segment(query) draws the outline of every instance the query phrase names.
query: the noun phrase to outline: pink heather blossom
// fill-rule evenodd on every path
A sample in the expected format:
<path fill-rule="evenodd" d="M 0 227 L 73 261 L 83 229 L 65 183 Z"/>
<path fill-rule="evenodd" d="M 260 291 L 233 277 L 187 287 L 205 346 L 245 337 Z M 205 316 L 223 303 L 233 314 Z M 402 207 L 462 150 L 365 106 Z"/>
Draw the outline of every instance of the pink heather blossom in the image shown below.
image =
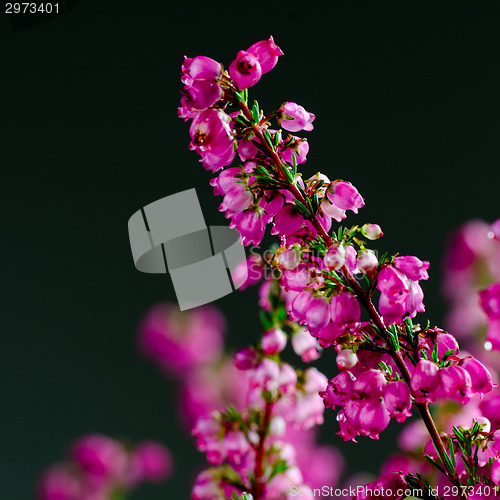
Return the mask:
<path fill-rule="evenodd" d="M 500 319 L 500 283 L 496 283 L 489 286 L 485 289 L 479 292 L 480 304 L 482 308 L 488 317 L 489 320 L 492 321 Z"/>
<path fill-rule="evenodd" d="M 277 388 L 280 375 L 280 366 L 274 361 L 268 358 L 263 358 L 251 375 L 250 382 L 250 387 L 253 388 L 257 387 L 263 390 L 273 390 Z"/>
<path fill-rule="evenodd" d="M 358 419 L 359 419 L 360 434 L 367 436 L 373 439 L 378 439 L 380 434 L 388 425 L 390 421 L 390 416 L 385 406 L 383 400 L 380 402 L 370 402 L 360 407 Z"/>
<path fill-rule="evenodd" d="M 340 332 L 356 329 L 359 325 L 361 311 L 360 304 L 353 293 L 345 291 L 336 294 L 331 297 L 330 304 L 330 314 L 331 320 L 335 328 Z"/>
<path fill-rule="evenodd" d="M 492 233 L 493 232 L 495 239 L 500 240 L 500 219 L 498 219 L 492 224 L 491 229 Z"/>
<path fill-rule="evenodd" d="M 237 184 L 225 194 L 223 201 L 218 210 L 226 213 L 226 217 L 231 217 L 249 208 L 253 204 L 254 198 L 252 193 L 244 184 Z"/>
<path fill-rule="evenodd" d="M 234 358 L 234 365 L 240 370 L 248 370 L 255 367 L 258 363 L 258 356 L 255 350 L 249 347 L 241 349 L 235 353 Z"/>
<path fill-rule="evenodd" d="M 341 268 L 345 263 L 346 251 L 343 245 L 334 245 L 329 248 L 324 257 L 324 263 L 327 269 L 332 270 L 337 270 Z"/>
<path fill-rule="evenodd" d="M 281 280 L 282 285 L 286 291 L 290 290 L 295 291 L 302 291 L 308 284 L 311 279 L 310 269 L 308 265 L 303 264 L 299 264 L 296 268 L 289 270 L 285 270 L 282 275 Z"/>
<path fill-rule="evenodd" d="M 411 416 L 411 408 L 412 404 L 409 389 L 404 381 L 394 381 L 387 384 L 384 395 L 384 400 L 386 407 L 389 412 L 391 417 L 395 418 L 400 423 L 404 421 L 407 417 Z"/>
<path fill-rule="evenodd" d="M 239 141 L 237 151 L 241 161 L 243 161 L 254 158 L 260 149 L 254 144 L 260 142 L 255 138 L 249 140 L 244 138 Z"/>
<path fill-rule="evenodd" d="M 265 230 L 265 224 L 259 211 L 251 208 L 243 212 L 236 214 L 232 219 L 230 226 L 232 228 L 236 228 L 240 234 L 242 244 L 246 246 L 252 245 L 259 245 L 264 236 Z"/>
<path fill-rule="evenodd" d="M 353 389 L 353 394 L 355 398 L 363 403 L 368 402 L 378 402 L 383 395 L 387 384 L 385 376 L 380 370 L 371 369 L 362 372 L 359 374 L 354 382 Z"/>
<path fill-rule="evenodd" d="M 202 157 L 203 166 L 208 170 L 216 171 L 231 163 L 234 158 L 236 153 L 232 130 L 231 131 L 230 118 L 223 111 L 214 109 L 204 110 L 194 118 L 191 124 L 190 129 L 191 142 L 189 145 L 189 149 L 197 151 Z"/>
<path fill-rule="evenodd" d="M 440 371 L 438 365 L 430 360 L 420 359 L 415 368 L 412 378 L 411 385 L 416 401 L 418 402 L 435 401 L 434 391 L 438 388 L 440 381 Z"/>
<path fill-rule="evenodd" d="M 279 264 L 280 269 L 285 270 L 291 270 L 297 268 L 301 261 L 301 254 L 300 249 L 296 247 L 293 247 L 287 250 L 286 250 L 280 254 L 278 258 Z"/>
<path fill-rule="evenodd" d="M 285 102 L 279 110 L 281 121 L 280 119 L 281 125 L 285 130 L 292 132 L 297 132 L 302 130 L 309 131 L 313 130 L 312 122 L 314 121 L 315 115 L 306 111 L 302 106 L 292 102 Z"/>
<path fill-rule="evenodd" d="M 282 50 L 275 44 L 272 36 L 267 40 L 263 40 L 255 43 L 247 49 L 247 52 L 251 53 L 257 57 L 259 61 L 262 71 L 262 75 L 272 70 L 277 63 L 279 56 L 283 55 Z"/>
<path fill-rule="evenodd" d="M 199 112 L 208 108 L 217 102 L 222 97 L 222 90 L 217 82 L 202 80 L 196 81 L 184 91 L 184 95 L 181 99 L 181 106 L 178 111 L 178 116 L 187 119 L 196 117 Z"/>
<path fill-rule="evenodd" d="M 384 235 L 379 225 L 375 224 L 364 224 L 361 228 L 361 232 L 364 236 L 370 240 L 375 240 L 380 238 Z"/>
<path fill-rule="evenodd" d="M 71 452 L 72 459 L 87 473 L 97 478 L 108 479 L 114 479 L 123 478 L 125 473 L 128 461 L 128 457 L 123 445 L 119 442 L 109 437 L 97 434 L 91 434 L 79 438 L 73 445 Z"/>
<path fill-rule="evenodd" d="M 61 464 L 59 465 L 54 465 L 44 473 L 38 485 L 37 492 L 37 497 L 40 500 L 80 500 L 81 485 L 79 480 L 66 464 Z"/>
<path fill-rule="evenodd" d="M 336 360 L 337 366 L 339 370 L 349 370 L 353 368 L 357 364 L 358 360 L 357 355 L 351 350 L 347 349 L 343 349 L 337 354 Z"/>
<path fill-rule="evenodd" d="M 312 334 L 316 334 L 330 322 L 330 312 L 328 300 L 323 296 L 317 296 L 310 301 L 305 316 L 306 323 L 308 329 Z"/>
<path fill-rule="evenodd" d="M 139 328 L 139 344 L 142 351 L 159 364 L 169 374 L 180 376 L 185 374 L 187 370 L 191 370 L 202 365 L 206 365 L 213 362 L 221 356 L 225 326 L 225 319 L 219 311 L 211 306 L 203 306 L 187 312 L 181 312 L 175 304 L 161 303 L 154 306 L 148 311 Z"/>
<path fill-rule="evenodd" d="M 241 176 L 244 171 L 239 167 L 231 167 L 226 169 L 219 173 L 219 175 L 211 180 L 210 184 L 214 189 L 214 195 L 219 195 L 224 194 L 228 192 L 237 185 L 240 178 L 236 176 Z"/>
<path fill-rule="evenodd" d="M 275 218 L 274 223 L 274 227 L 271 232 L 271 234 L 279 234 L 280 236 L 284 236 L 291 235 L 297 232 L 303 224 L 304 220 L 303 216 L 299 213 L 293 205 L 287 204 L 278 212 Z"/>
<path fill-rule="evenodd" d="M 191 500 L 225 500 L 226 497 L 221 488 L 221 480 L 216 478 L 216 469 L 208 469 L 203 471 L 197 476 L 191 495 Z"/>
<path fill-rule="evenodd" d="M 261 347 L 264 353 L 268 355 L 275 354 L 282 351 L 286 347 L 287 341 L 287 337 L 285 333 L 279 328 L 274 328 L 266 331 L 262 336 L 261 343 Z"/>
<path fill-rule="evenodd" d="M 491 379 L 491 375 L 486 367 L 474 357 L 469 356 L 460 361 L 459 365 L 466 370 L 470 377 L 471 381 L 471 389 L 472 393 L 484 394 L 488 392 L 494 387 Z"/>
<path fill-rule="evenodd" d="M 373 274 L 376 270 L 378 265 L 378 260 L 374 252 L 370 250 L 360 250 L 357 255 L 357 266 L 360 272 L 365 273 L 363 274 L 369 275 Z"/>
<path fill-rule="evenodd" d="M 347 217 L 346 215 L 346 211 L 339 208 L 335 205 L 329 201 L 328 197 L 324 197 L 324 198 L 321 204 L 321 208 L 323 212 L 338 222 L 340 222 Z"/>
<path fill-rule="evenodd" d="M 238 52 L 236 59 L 229 65 L 229 74 L 232 79 L 238 88 L 241 90 L 248 88 L 256 84 L 260 79 L 262 75 L 262 69 L 258 57 L 250 52 L 242 50 Z"/>
<path fill-rule="evenodd" d="M 253 254 L 243 261 L 237 264 L 237 265 L 231 274 L 231 276 L 236 288 L 243 290 L 250 286 L 260 282 L 264 277 L 265 273 L 264 262 L 260 256 Z"/>
<path fill-rule="evenodd" d="M 320 348 L 316 339 L 313 338 L 308 331 L 304 328 L 300 328 L 294 332 L 293 332 L 291 340 L 293 350 L 297 355 L 301 357 L 302 361 L 306 362 L 310 362 L 315 360 L 320 357 Z"/>
<path fill-rule="evenodd" d="M 429 276 L 427 270 L 429 267 L 429 261 L 422 261 L 414 256 L 398 256 L 394 258 L 394 267 L 400 271 L 410 279 L 414 281 L 424 280 L 428 280 Z"/>
<path fill-rule="evenodd" d="M 280 195 L 270 193 L 264 197 L 260 198 L 259 205 L 265 212 L 263 218 L 267 224 L 270 222 L 280 210 L 283 206 L 284 202 L 284 198 Z"/>
<path fill-rule="evenodd" d="M 496 458 L 493 462 L 491 469 L 491 478 L 494 483 L 498 486 L 500 486 L 500 458 Z"/>
<path fill-rule="evenodd" d="M 374 499 L 383 500 L 396 500 L 403 497 L 403 493 L 408 487 L 403 474 L 399 472 L 391 472 L 383 475 L 375 481 L 367 484 L 362 487 L 362 493 L 353 498 L 357 500 L 370 500 Z M 401 494 L 397 495 L 399 491 Z"/>
<path fill-rule="evenodd" d="M 301 323 L 304 321 L 306 313 L 308 309 L 310 304 L 314 297 L 312 290 L 305 289 L 299 292 L 296 296 L 292 302 L 291 307 L 290 316 L 292 320 Z"/>
<path fill-rule="evenodd" d="M 134 479 L 134 482 L 138 481 L 159 482 L 166 480 L 171 475 L 173 467 L 173 459 L 170 451 L 158 442 L 150 441 L 146 441 L 138 444 L 133 450 L 131 458 L 131 474 Z"/>
<path fill-rule="evenodd" d="M 206 56 L 199 56 L 192 58 L 185 57 L 182 67 L 182 74 L 181 81 L 186 85 L 190 85 L 197 80 L 218 80 L 222 75 L 222 65 L 216 61 Z"/>
<path fill-rule="evenodd" d="M 353 246 L 349 244 L 346 248 L 346 258 L 345 265 L 350 272 L 354 274 L 358 274 L 360 272 L 358 268 L 357 267 L 357 253 Z"/>
<path fill-rule="evenodd" d="M 364 206 L 364 200 L 354 186 L 350 182 L 340 181 L 335 181 L 330 184 L 330 187 L 327 191 L 327 196 L 334 205 L 343 210 L 351 210 L 355 213 L 358 214 L 358 209 Z"/>
<path fill-rule="evenodd" d="M 309 151 L 309 145 L 306 139 L 296 137 L 292 136 L 294 142 L 286 147 L 281 149 L 281 153 L 283 160 L 287 162 L 291 165 L 293 164 L 293 153 L 295 156 L 296 164 L 300 164 L 305 162 L 307 158 L 306 158 Z"/>

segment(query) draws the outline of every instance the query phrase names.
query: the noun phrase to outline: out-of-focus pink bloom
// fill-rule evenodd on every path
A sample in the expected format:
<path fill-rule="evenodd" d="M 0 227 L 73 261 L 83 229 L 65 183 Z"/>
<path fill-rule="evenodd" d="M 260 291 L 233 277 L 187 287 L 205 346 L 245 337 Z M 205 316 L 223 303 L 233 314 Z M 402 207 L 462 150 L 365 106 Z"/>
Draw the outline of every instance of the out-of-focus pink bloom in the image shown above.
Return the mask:
<path fill-rule="evenodd" d="M 134 479 L 134 482 L 140 481 L 159 482 L 166 480 L 171 475 L 173 468 L 173 458 L 170 452 L 166 447 L 159 443 L 154 441 L 146 441 L 138 444 L 133 450 L 131 458 L 131 475 Z"/>
<path fill-rule="evenodd" d="M 375 240 L 381 238 L 383 235 L 383 233 L 380 226 L 376 224 L 368 223 L 369 224 L 364 224 L 361 228 L 361 232 L 364 236 L 370 240 Z"/>
<path fill-rule="evenodd" d="M 296 137 L 292 136 L 294 142 L 281 150 L 282 159 L 287 162 L 291 165 L 293 164 L 293 154 L 295 155 L 295 159 L 297 164 L 305 163 L 309 149 L 309 145 L 306 139 Z"/>
<path fill-rule="evenodd" d="M 304 221 L 303 216 L 298 212 L 294 206 L 290 204 L 286 204 L 277 214 L 274 221 L 274 227 L 271 232 L 271 234 L 279 234 L 280 236 L 284 236 L 291 235 L 298 231 L 302 225 Z"/>
<path fill-rule="evenodd" d="M 107 479 L 106 480 L 123 478 L 128 464 L 128 456 L 123 446 L 120 442 L 106 436 L 97 434 L 91 434 L 79 438 L 73 445 L 71 452 L 71 458 L 87 473 L 97 478 Z"/>
<path fill-rule="evenodd" d="M 404 274 L 410 279 L 414 281 L 424 280 L 428 280 L 429 278 L 427 271 L 430 265 L 428 261 L 422 261 L 414 256 L 398 256 L 394 258 L 394 267 L 400 271 Z"/>
<path fill-rule="evenodd" d="M 500 219 L 498 219 L 492 224 L 491 229 L 494 235 L 495 239 L 500 240 Z"/>
<path fill-rule="evenodd" d="M 215 469 L 208 469 L 201 472 L 197 477 L 191 493 L 191 500 L 224 500 L 226 497 L 221 488 L 221 481 L 217 477 Z"/>
<path fill-rule="evenodd" d="M 285 333 L 279 328 L 273 328 L 268 330 L 262 335 L 261 344 L 262 349 L 265 354 L 270 355 L 280 352 L 286 347 L 287 341 L 287 337 Z"/>
<path fill-rule="evenodd" d="M 186 371 L 212 362 L 220 357 L 222 351 L 223 335 L 225 328 L 225 320 L 219 311 L 211 306 L 203 306 L 187 312 L 180 312 L 175 304 L 161 303 L 150 309 L 139 328 L 139 344 L 143 352 L 161 365 L 164 370 L 168 373 L 180 376 L 185 375 Z"/>
<path fill-rule="evenodd" d="M 262 74 L 266 73 L 273 69 L 277 63 L 279 56 L 283 55 L 282 50 L 275 44 L 272 36 L 267 40 L 263 40 L 255 43 L 246 50 L 256 56 L 258 59 L 262 70 Z"/>
<path fill-rule="evenodd" d="M 310 334 L 305 328 L 301 328 L 293 332 L 291 340 L 292 346 L 295 353 L 305 362 L 310 362 L 315 360 L 320 357 L 320 348 L 316 340 Z"/>
<path fill-rule="evenodd" d="M 489 321 L 500 319 L 500 283 L 496 283 L 487 287 L 486 289 L 479 292 L 480 302 L 482 308 L 488 317 Z"/>
<path fill-rule="evenodd" d="M 207 109 L 196 116 L 191 123 L 190 130 L 191 141 L 188 149 L 197 151 L 202 158 L 203 166 L 208 170 L 216 171 L 231 163 L 234 158 L 236 153 L 235 144 L 231 128 L 229 116 L 221 110 L 211 109 Z"/>
<path fill-rule="evenodd" d="M 409 389 L 404 381 L 395 381 L 387 384 L 387 386 L 384 395 L 384 400 L 386 407 L 389 412 L 391 417 L 395 418 L 400 423 L 406 420 L 407 417 L 411 416 L 411 408 L 412 404 Z"/>
<path fill-rule="evenodd" d="M 291 270 L 296 268 L 300 264 L 301 260 L 301 253 L 299 248 L 293 247 L 284 251 L 280 254 L 278 260 L 280 269 L 287 270 Z"/>
<path fill-rule="evenodd" d="M 79 500 L 81 492 L 81 486 L 79 481 L 75 475 L 66 464 L 61 464 L 59 465 L 55 465 L 48 469 L 42 476 L 37 489 L 37 497 L 40 500 Z"/>
<path fill-rule="evenodd" d="M 263 238 L 265 233 L 265 224 L 258 210 L 257 211 L 251 208 L 243 212 L 236 214 L 232 219 L 230 226 L 232 228 L 236 228 L 241 236 L 241 242 L 246 246 L 253 244 L 254 245 L 259 245 Z"/>
<path fill-rule="evenodd" d="M 324 257 L 324 263 L 326 267 L 330 270 L 338 270 L 344 265 L 346 256 L 346 251 L 344 245 L 334 245 L 329 248 Z"/>
<path fill-rule="evenodd" d="M 364 206 L 364 200 L 361 196 L 358 191 L 350 182 L 342 181 L 335 181 L 331 183 L 330 187 L 327 191 L 327 196 L 334 205 L 343 210 L 351 210 L 355 213 L 358 214 L 358 209 Z"/>
<path fill-rule="evenodd" d="M 260 79 L 262 75 L 262 69 L 258 57 L 252 53 L 247 51 L 239 51 L 234 61 L 229 65 L 229 74 L 232 79 L 238 88 L 241 90 L 248 88 L 256 84 Z"/>
<path fill-rule="evenodd" d="M 312 122 L 314 121 L 315 115 L 306 111 L 303 107 L 293 102 L 285 102 L 279 110 L 281 126 L 286 130 L 292 132 L 297 132 L 302 130 L 309 131 L 313 130 Z"/>
<path fill-rule="evenodd" d="M 246 259 L 238 264 L 237 265 L 231 274 L 231 276 L 236 288 L 243 290 L 259 282 L 263 279 L 265 274 L 264 261 L 259 255 L 252 254 Z"/>
<path fill-rule="evenodd" d="M 440 381 L 440 371 L 437 364 L 429 360 L 421 359 L 417 364 L 413 373 L 411 384 L 411 387 L 414 393 L 415 399 L 417 402 L 434 401 L 434 391 L 438 388 Z"/>
<path fill-rule="evenodd" d="M 371 275 L 376 271 L 378 264 L 378 260 L 374 252 L 370 250 L 360 250 L 357 255 L 357 266 L 360 271 L 361 272 L 367 275 Z"/>

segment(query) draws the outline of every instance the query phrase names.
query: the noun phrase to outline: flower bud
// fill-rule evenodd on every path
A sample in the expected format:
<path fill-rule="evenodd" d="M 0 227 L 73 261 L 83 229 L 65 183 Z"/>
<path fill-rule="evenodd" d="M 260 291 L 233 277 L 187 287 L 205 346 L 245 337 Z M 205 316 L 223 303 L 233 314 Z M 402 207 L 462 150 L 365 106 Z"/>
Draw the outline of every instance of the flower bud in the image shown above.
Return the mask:
<path fill-rule="evenodd" d="M 369 275 L 373 274 L 376 270 L 378 265 L 378 260 L 374 252 L 370 250 L 360 250 L 357 255 L 357 266 L 360 272 L 365 273 L 363 274 Z"/>
<path fill-rule="evenodd" d="M 348 349 L 344 349 L 337 354 L 336 361 L 339 370 L 348 370 L 354 367 L 358 362 L 358 357 L 353 351 Z"/>
<path fill-rule="evenodd" d="M 304 328 L 300 328 L 300 329 L 294 332 L 291 339 L 293 349 L 296 354 L 301 357 L 304 362 L 310 362 L 315 360 L 320 357 L 320 348 L 316 339 L 312 337 L 310 333 Z"/>
<path fill-rule="evenodd" d="M 329 248 L 324 257 L 324 263 L 326 267 L 330 270 L 338 270 L 343 266 L 345 262 L 346 252 L 344 246 L 340 245 L 334 245 Z"/>
<path fill-rule="evenodd" d="M 280 352 L 286 347 L 287 341 L 287 336 L 281 329 L 277 328 L 272 329 L 267 331 L 263 334 L 261 341 L 261 347 L 264 353 L 270 355 Z"/>
<path fill-rule="evenodd" d="M 368 224 L 364 224 L 361 228 L 361 232 L 364 236 L 370 240 L 375 240 L 381 238 L 383 235 L 383 233 L 380 226 L 376 224 L 366 223 Z"/>
<path fill-rule="evenodd" d="M 258 363 L 258 356 L 255 350 L 249 347 L 244 347 L 246 348 L 241 349 L 235 353 L 234 358 L 234 364 L 237 369 L 242 370 L 248 370 L 255 367 Z"/>

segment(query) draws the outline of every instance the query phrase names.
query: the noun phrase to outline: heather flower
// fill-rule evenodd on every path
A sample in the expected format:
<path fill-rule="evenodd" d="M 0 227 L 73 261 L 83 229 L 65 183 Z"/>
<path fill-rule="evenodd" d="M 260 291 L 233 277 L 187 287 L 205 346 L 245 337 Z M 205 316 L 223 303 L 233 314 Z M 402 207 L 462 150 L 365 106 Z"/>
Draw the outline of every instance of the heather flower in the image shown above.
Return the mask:
<path fill-rule="evenodd" d="M 165 480 L 171 475 L 173 467 L 173 459 L 169 450 L 159 443 L 152 441 L 146 441 L 139 443 L 134 449 L 131 458 L 131 474 L 135 482 L 141 481 L 160 482 Z"/>
<path fill-rule="evenodd" d="M 280 254 L 278 258 L 279 264 L 280 269 L 287 270 L 291 270 L 297 268 L 301 261 L 301 254 L 300 249 L 296 247 L 293 247 L 284 251 Z"/>
<path fill-rule="evenodd" d="M 279 56 L 283 55 L 282 50 L 275 44 L 272 36 L 267 40 L 263 40 L 255 43 L 247 49 L 247 52 L 251 53 L 257 57 L 261 66 L 262 74 L 264 74 L 272 70 L 277 63 Z"/>
<path fill-rule="evenodd" d="M 488 317 L 489 320 L 492 321 L 500 319 L 500 283 L 496 283 L 489 286 L 485 289 L 479 292 L 480 302 L 482 308 Z"/>
<path fill-rule="evenodd" d="M 341 370 L 347 370 L 351 369 L 356 365 L 358 361 L 358 357 L 353 351 L 348 349 L 345 349 L 340 351 L 337 355 L 336 359 L 337 367 Z"/>
<path fill-rule="evenodd" d="M 232 79 L 238 88 L 241 90 L 248 88 L 256 84 L 260 79 L 262 75 L 262 69 L 258 57 L 252 53 L 247 51 L 239 51 L 235 60 L 229 65 L 229 74 Z"/>
<path fill-rule="evenodd" d="M 181 81 L 186 85 L 190 86 L 195 80 L 204 80 L 208 81 L 212 80 L 217 81 L 222 75 L 222 65 L 216 61 L 206 56 L 198 56 L 193 58 L 189 58 L 185 57 L 182 67 L 182 74 Z"/>
<path fill-rule="evenodd" d="M 440 381 L 440 374 L 438 365 L 430 360 L 420 359 L 416 366 L 412 376 L 411 387 L 417 402 L 433 401 L 435 397 L 433 393 L 438 388 Z"/>
<path fill-rule="evenodd" d="M 328 270 L 337 270 L 341 268 L 345 263 L 346 253 L 344 246 L 340 245 L 334 245 L 329 248 L 324 257 L 324 264 Z"/>
<path fill-rule="evenodd" d="M 248 209 L 253 203 L 254 199 L 252 192 L 245 185 L 241 184 L 237 184 L 226 193 L 220 206 L 219 210 L 226 213 L 226 217 L 232 217 L 236 214 Z"/>
<path fill-rule="evenodd" d="M 255 350 L 249 347 L 241 349 L 235 353 L 234 358 L 234 365 L 240 370 L 248 370 L 255 367 L 258 363 L 258 356 Z"/>
<path fill-rule="evenodd" d="M 243 212 L 236 214 L 232 219 L 230 226 L 232 228 L 236 228 L 240 234 L 242 244 L 246 246 L 253 244 L 254 245 L 259 245 L 264 236 L 265 230 L 265 224 L 258 209 L 251 208 Z"/>
<path fill-rule="evenodd" d="M 370 402 L 365 405 L 360 406 L 358 418 L 359 422 L 359 433 L 374 439 L 378 439 L 380 434 L 388 425 L 390 421 L 390 415 L 383 400 L 379 402 Z"/>
<path fill-rule="evenodd" d="M 309 131 L 313 130 L 312 122 L 314 121 L 315 115 L 306 111 L 302 106 L 292 102 L 286 102 L 280 108 L 279 112 L 281 126 L 286 130 L 292 132 L 297 132 L 302 130 Z"/>
<path fill-rule="evenodd" d="M 331 202 L 328 197 L 324 197 L 321 204 L 321 208 L 323 212 L 332 218 L 339 222 L 346 218 L 346 211 L 338 207 Z"/>
<path fill-rule="evenodd" d="M 378 239 L 383 236 L 383 233 L 379 225 L 375 224 L 364 224 L 361 228 L 361 232 L 364 236 L 370 240 L 374 240 Z"/>
<path fill-rule="evenodd" d="M 373 251 L 369 250 L 360 250 L 357 255 L 357 266 L 360 272 L 365 273 L 363 274 L 369 275 L 373 274 L 376 270 L 378 265 L 378 261 L 377 257 Z"/>
<path fill-rule="evenodd" d="M 330 313 L 329 304 L 326 298 L 322 296 L 317 296 L 310 301 L 305 316 L 305 318 L 308 329 L 313 335 L 316 334 L 330 322 Z"/>
<path fill-rule="evenodd" d="M 274 227 L 271 232 L 271 234 L 279 234 L 280 236 L 284 236 L 291 235 L 297 232 L 303 224 L 304 220 L 303 216 L 299 213 L 293 205 L 286 204 L 277 214 L 274 220 Z"/>
<path fill-rule="evenodd" d="M 194 118 L 190 127 L 191 142 L 189 145 L 189 149 L 197 151 L 202 157 L 203 166 L 208 170 L 216 171 L 231 163 L 234 158 L 236 153 L 233 136 L 230 123 L 230 118 L 221 110 L 210 109 L 203 111 Z"/>
<path fill-rule="evenodd" d="M 429 274 L 428 276 L 427 270 L 429 267 L 429 261 L 422 261 L 414 256 L 398 256 L 394 258 L 394 267 L 400 271 L 404 274 L 410 279 L 414 281 L 425 280 L 429 279 Z"/>
<path fill-rule="evenodd" d="M 467 404 L 472 393 L 471 388 L 471 378 L 468 372 L 462 367 L 458 365 L 451 365 L 451 366 L 440 369 L 441 386 L 445 395 L 457 401 L 461 404 Z"/>
<path fill-rule="evenodd" d="M 412 404 L 409 389 L 404 381 L 395 381 L 387 384 L 384 394 L 384 401 L 387 409 L 391 417 L 395 418 L 400 423 L 404 421 L 407 417 L 411 416 L 411 408 Z"/>
<path fill-rule="evenodd" d="M 293 155 L 295 155 L 295 159 L 297 164 L 305 163 L 307 155 L 309 151 L 309 145 L 306 139 L 302 139 L 294 136 L 292 136 L 293 142 L 285 147 L 281 149 L 281 153 L 283 160 L 289 163 L 289 164 L 293 164 Z"/>
<path fill-rule="evenodd" d="M 384 500 L 396 500 L 403 497 L 403 493 L 408 487 L 406 482 L 402 473 L 391 472 L 385 474 L 375 481 L 364 485 L 361 495 L 354 497 L 358 500 L 369 500 L 373 499 Z M 397 492 L 401 492 L 400 496 Z"/>
<path fill-rule="evenodd" d="M 460 366 L 466 370 L 470 377 L 471 383 L 471 389 L 472 393 L 477 393 L 484 394 L 490 391 L 493 387 L 491 376 L 488 370 L 480 361 L 473 357 L 469 356 L 460 361 Z"/>
<path fill-rule="evenodd" d="M 327 191 L 327 196 L 334 205 L 343 210 L 351 210 L 355 213 L 358 214 L 358 209 L 364 206 L 364 201 L 363 199 L 357 190 L 350 182 L 340 181 L 335 181 L 330 184 L 330 187 Z"/>
<path fill-rule="evenodd" d="M 364 403 L 367 402 L 378 402 L 383 395 L 387 384 L 385 376 L 380 370 L 371 369 L 362 372 L 359 374 L 354 382 L 353 389 L 353 396 L 357 399 Z"/>
<path fill-rule="evenodd" d="M 59 464 L 53 466 L 46 471 L 41 478 L 37 488 L 37 497 L 40 500 L 79 500 L 81 491 L 81 483 L 75 475 L 66 464 Z"/>
<path fill-rule="evenodd" d="M 302 361 L 306 362 L 310 362 L 315 360 L 320 357 L 320 348 L 316 340 L 310 334 L 305 328 L 300 328 L 293 332 L 291 339 L 292 347 L 294 351 L 297 355 L 301 357 Z"/>
<path fill-rule="evenodd" d="M 125 473 L 128 461 L 128 457 L 123 445 L 119 442 L 109 437 L 97 434 L 91 434 L 79 438 L 73 445 L 71 452 L 71 457 L 85 472 L 94 477 L 108 480 L 113 479 L 123 478 Z"/>

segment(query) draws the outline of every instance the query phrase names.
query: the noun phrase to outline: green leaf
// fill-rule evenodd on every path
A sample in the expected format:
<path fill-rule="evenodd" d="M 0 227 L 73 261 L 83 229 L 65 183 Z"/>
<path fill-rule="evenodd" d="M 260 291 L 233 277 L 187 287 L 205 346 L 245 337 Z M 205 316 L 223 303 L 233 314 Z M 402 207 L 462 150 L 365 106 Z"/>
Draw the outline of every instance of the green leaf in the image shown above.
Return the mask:
<path fill-rule="evenodd" d="M 468 463 L 464 456 L 461 455 L 461 458 L 464 465 L 469 475 L 472 475 L 472 472 Z"/>
<path fill-rule="evenodd" d="M 253 118 L 254 122 L 258 122 L 260 118 L 260 111 L 259 106 L 257 101 L 255 100 L 253 105 L 251 113 Z"/>
<path fill-rule="evenodd" d="M 446 475 L 446 473 L 442 466 L 428 454 L 424 454 L 424 457 L 433 465 L 444 474 Z"/>
<path fill-rule="evenodd" d="M 437 341 L 434 345 L 434 347 L 432 353 L 432 361 L 436 363 L 438 362 L 438 346 Z"/>
<path fill-rule="evenodd" d="M 452 439 L 449 439 L 449 444 L 450 456 L 453 463 L 454 469 L 456 469 L 456 462 L 454 448 Z"/>

